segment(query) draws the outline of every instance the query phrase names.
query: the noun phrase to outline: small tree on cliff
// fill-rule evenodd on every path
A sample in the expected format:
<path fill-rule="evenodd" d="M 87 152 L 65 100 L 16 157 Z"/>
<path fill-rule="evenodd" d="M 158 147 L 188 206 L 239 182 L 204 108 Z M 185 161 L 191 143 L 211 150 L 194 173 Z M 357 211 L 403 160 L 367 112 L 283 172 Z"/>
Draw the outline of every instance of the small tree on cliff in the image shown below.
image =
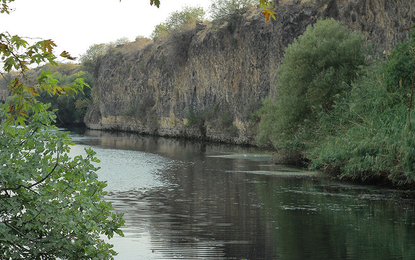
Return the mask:
<path fill-rule="evenodd" d="M 150 37 L 155 41 L 156 41 L 169 34 L 175 31 L 181 30 L 187 26 L 191 26 L 195 25 L 196 21 L 204 19 L 205 13 L 202 7 L 189 7 L 187 6 L 182 9 L 182 11 L 178 11 L 171 13 L 164 23 L 157 25 L 153 31 Z"/>
<path fill-rule="evenodd" d="M 230 17 L 233 15 L 257 4 L 259 2 L 256 0 L 211 0 L 211 4 L 209 10 L 211 17 L 213 20 L 220 19 L 226 17 Z"/>
<path fill-rule="evenodd" d="M 110 45 L 102 43 L 100 44 L 95 44 L 91 45 L 83 55 L 81 55 L 80 60 L 84 69 L 93 75 L 94 71 L 98 58 L 108 52 L 109 46 Z"/>
<path fill-rule="evenodd" d="M 71 143 L 66 133 L 61 133 L 52 124 L 55 119 L 54 111 L 48 111 L 48 106 L 36 100 L 40 92 L 44 91 L 59 95 L 70 95 L 81 91 L 85 84 L 80 78 L 69 86 L 59 86 L 50 73 L 43 72 L 36 82 L 26 82 L 25 74 L 30 65 L 45 62 L 55 63 L 56 57 L 52 52 L 56 45 L 50 40 L 42 40 L 31 44 L 17 35 L 12 36 L 6 32 L 0 34 L 0 56 L 2 67 L 0 71 L 2 77 L 6 79 L 5 74 L 12 72 L 19 75 L 9 80 L 9 88 L 11 95 L 7 104 L 2 104 L 0 110 L 0 255 L 0 259 L 111 259 L 116 253 L 111 249 L 112 245 L 102 240 L 101 236 L 111 237 L 116 233 L 123 235 L 119 228 L 123 223 L 121 215 L 112 213 L 112 204 L 103 200 L 105 183 L 97 179 L 96 168 L 93 163 L 99 162 L 92 150 L 86 150 L 86 157 L 78 156 L 72 159 L 68 155 Z M 1 0 L 0 13 L 9 13 L 8 4 L 14 0 Z M 62 52 L 60 56 L 73 59 L 67 52 Z"/>

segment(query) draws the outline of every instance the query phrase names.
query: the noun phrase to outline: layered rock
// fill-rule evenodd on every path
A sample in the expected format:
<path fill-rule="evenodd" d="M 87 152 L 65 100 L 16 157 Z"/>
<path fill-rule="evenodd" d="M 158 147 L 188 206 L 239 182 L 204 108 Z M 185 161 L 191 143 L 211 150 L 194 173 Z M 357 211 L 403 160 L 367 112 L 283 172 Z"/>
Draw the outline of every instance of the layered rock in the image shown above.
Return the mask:
<path fill-rule="evenodd" d="M 256 131 L 256 121 L 253 114 L 267 96 L 277 95 L 276 71 L 284 54 L 284 49 L 305 31 L 306 27 L 323 17 L 333 17 L 352 30 L 361 31 L 373 47 L 373 54 L 382 53 L 386 56 L 397 43 L 402 41 L 409 33 L 399 31 L 415 23 L 415 0 L 354 0 L 308 1 L 304 0 L 284 1 L 274 1 L 277 7 L 276 19 L 266 23 L 260 9 L 253 8 L 242 15 L 236 15 L 230 19 L 211 23 L 199 23 L 191 30 L 174 33 L 164 41 L 150 44 L 141 49 L 133 50 L 120 47 L 116 48 L 100 59 L 96 70 L 94 96 L 94 108 L 89 111 L 85 121 L 89 128 L 128 131 L 165 136 L 181 136 L 244 144 L 253 144 Z"/>

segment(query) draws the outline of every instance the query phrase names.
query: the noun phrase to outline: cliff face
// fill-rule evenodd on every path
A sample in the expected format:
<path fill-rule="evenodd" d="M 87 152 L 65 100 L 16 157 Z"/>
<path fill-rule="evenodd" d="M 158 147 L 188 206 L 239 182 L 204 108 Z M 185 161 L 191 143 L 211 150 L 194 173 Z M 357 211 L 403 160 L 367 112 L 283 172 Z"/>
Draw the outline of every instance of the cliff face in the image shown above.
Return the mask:
<path fill-rule="evenodd" d="M 260 107 L 261 101 L 267 96 L 277 94 L 276 77 L 276 70 L 282 59 L 285 47 L 304 32 L 307 26 L 314 23 L 321 17 L 333 17 L 352 30 L 361 31 L 372 45 L 375 53 L 389 53 L 397 43 L 407 37 L 407 32 L 399 32 L 403 28 L 410 27 L 415 21 L 415 0 L 345 0 L 315 1 L 305 0 L 283 1 L 274 0 L 277 7 L 276 19 L 266 23 L 260 9 L 253 8 L 244 14 L 225 21 L 208 24 L 197 24 L 194 29 L 174 34 L 163 42 L 150 44 L 140 50 L 126 51 L 122 48 L 117 48 L 101 58 L 96 69 L 94 96 L 94 108 L 90 110 L 85 120 L 88 128 L 131 131 L 166 136 L 186 136 L 212 140 L 245 144 L 252 144 L 256 133 L 255 122 L 251 115 Z"/>

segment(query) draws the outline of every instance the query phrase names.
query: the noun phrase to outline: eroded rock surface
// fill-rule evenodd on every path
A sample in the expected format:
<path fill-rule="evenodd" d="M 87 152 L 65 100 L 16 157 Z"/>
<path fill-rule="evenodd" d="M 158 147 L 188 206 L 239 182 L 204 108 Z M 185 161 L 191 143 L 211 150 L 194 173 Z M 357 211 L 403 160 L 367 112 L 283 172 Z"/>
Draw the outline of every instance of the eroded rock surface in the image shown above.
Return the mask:
<path fill-rule="evenodd" d="M 399 32 L 403 28 L 410 27 L 415 21 L 415 0 L 349 0 L 313 1 L 307 0 L 277 1 L 277 19 L 266 23 L 260 9 L 255 7 L 244 14 L 225 21 L 210 23 L 198 23 L 195 28 L 180 33 L 176 33 L 164 41 L 147 45 L 143 49 L 126 51 L 118 47 L 100 59 L 95 78 L 94 108 L 90 110 L 86 118 L 86 123 L 89 128 L 129 131 L 167 136 L 185 136 L 211 140 L 244 144 L 253 144 L 256 132 L 255 121 L 251 117 L 253 112 L 260 107 L 261 101 L 267 96 L 277 95 L 276 70 L 280 63 L 286 47 L 305 31 L 307 26 L 314 23 L 321 17 L 333 17 L 352 30 L 361 31 L 373 47 L 373 52 L 388 55 L 395 45 L 407 37 L 408 32 Z"/>

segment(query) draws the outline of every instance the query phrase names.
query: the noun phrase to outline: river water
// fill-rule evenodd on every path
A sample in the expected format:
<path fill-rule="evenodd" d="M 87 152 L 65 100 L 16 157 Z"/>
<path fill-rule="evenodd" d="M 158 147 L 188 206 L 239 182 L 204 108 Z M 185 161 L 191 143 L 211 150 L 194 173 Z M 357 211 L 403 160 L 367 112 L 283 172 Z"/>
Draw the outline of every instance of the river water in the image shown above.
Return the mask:
<path fill-rule="evenodd" d="M 142 136 L 130 133 L 117 133 L 71 130 L 71 136 L 76 145 L 72 149 L 72 154 L 82 154 L 85 147 L 92 147 L 101 161 L 98 173 L 101 180 L 107 181 L 108 200 L 112 202 L 116 211 L 123 213 L 127 224 L 123 227 L 124 237 L 116 237 L 111 240 L 120 260 L 145 259 L 234 259 L 239 260 L 276 259 L 287 260 L 320 259 L 363 259 L 368 260 L 415 259 L 415 196 L 412 192 L 383 189 L 367 186 L 354 185 L 331 180 L 318 174 L 273 164 L 271 155 L 254 148 Z"/>

